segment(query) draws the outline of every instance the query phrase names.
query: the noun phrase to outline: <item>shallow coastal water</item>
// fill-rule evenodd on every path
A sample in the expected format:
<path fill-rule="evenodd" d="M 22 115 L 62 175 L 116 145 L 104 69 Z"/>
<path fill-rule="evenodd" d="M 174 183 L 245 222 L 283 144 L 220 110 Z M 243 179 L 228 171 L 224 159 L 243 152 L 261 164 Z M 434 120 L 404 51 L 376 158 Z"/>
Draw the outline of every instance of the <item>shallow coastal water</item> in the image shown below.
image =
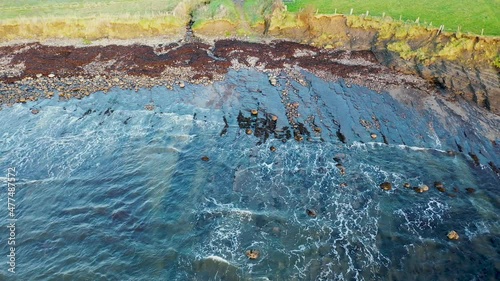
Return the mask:
<path fill-rule="evenodd" d="M 4 280 L 428 280 L 495 280 L 500 273 L 499 177 L 487 166 L 475 166 L 467 152 L 481 147 L 482 157 L 497 160 L 500 151 L 474 129 L 460 128 L 469 133 L 465 139 L 454 131 L 462 125 L 451 116 L 443 123 L 431 112 L 418 110 L 395 100 L 387 93 L 375 93 L 365 88 L 324 81 L 305 72 L 306 86 L 280 76 L 278 87 L 270 86 L 266 74 L 243 70 L 230 72 L 225 80 L 211 86 L 189 85 L 169 91 L 162 87 L 132 91 L 116 89 L 107 94 L 97 93 L 81 100 L 64 101 L 42 100 L 1 110 L 0 170 L 6 175 L 9 167 L 15 168 L 16 192 L 16 274 L 10 274 L 4 253 L 0 277 Z M 252 130 L 259 133 L 259 125 L 273 115 L 278 116 L 277 129 L 288 126 L 285 104 L 299 102 L 297 121 L 309 128 L 303 141 L 247 134 L 237 115 L 248 118 Z M 415 186 L 427 184 L 431 191 L 420 194 L 402 186 L 406 181 Z M 3 187 L 1 217 L 8 218 L 6 191 Z M 250 260 L 244 255 L 249 248 L 261 251 L 258 259 Z M 378 185 L 385 181 L 393 182 L 393 191 L 382 191 Z M 447 240 L 446 233 L 455 229 L 461 237 L 456 241 Z M 443 193 L 432 186 L 435 181 L 443 182 L 447 190 Z M 10 252 L 6 240 L 1 240 L 1 253 Z M 464 152 L 446 153 L 457 145 L 464 147 Z M 361 119 L 373 125 L 369 131 L 358 123 Z M 305 209 L 315 209 L 317 218 L 308 217 Z M 335 166 L 340 163 L 347 169 L 345 175 Z M 258 116 L 252 116 L 250 109 L 258 109 Z M 38 114 L 31 114 L 32 106 L 40 110 Z M 370 132 L 377 132 L 377 139 L 370 138 Z M 476 188 L 473 194 L 464 189 L 470 187 Z M 314 133 L 311 124 L 322 129 Z M 8 230 L 4 229 L 1 237 L 8 237 Z"/>

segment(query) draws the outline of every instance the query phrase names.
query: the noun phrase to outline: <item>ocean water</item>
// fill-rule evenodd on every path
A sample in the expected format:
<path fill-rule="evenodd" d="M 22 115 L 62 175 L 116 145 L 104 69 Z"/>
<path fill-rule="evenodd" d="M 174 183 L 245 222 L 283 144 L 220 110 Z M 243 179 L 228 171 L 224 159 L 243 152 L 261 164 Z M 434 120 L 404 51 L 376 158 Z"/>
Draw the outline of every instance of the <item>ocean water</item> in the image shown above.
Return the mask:
<path fill-rule="evenodd" d="M 451 116 L 443 122 L 430 111 L 417 109 L 399 102 L 386 93 L 376 93 L 356 85 L 347 87 L 343 82 L 326 82 L 305 72 L 307 85 L 301 85 L 281 75 L 279 87 L 272 87 L 264 74 L 250 70 L 230 71 L 226 80 L 210 86 L 190 85 L 170 91 L 161 87 L 134 91 L 114 89 L 109 93 L 97 93 L 81 100 L 59 101 L 55 99 L 15 105 L 0 111 L 0 178 L 1 182 L 0 215 L 3 219 L 0 242 L 0 280 L 499 280 L 500 273 L 499 177 L 487 166 L 475 166 L 467 152 L 448 154 L 459 143 L 466 150 L 482 149 L 482 154 L 497 162 L 499 151 L 474 128 L 466 128 Z M 277 128 L 287 131 L 286 103 L 299 102 L 297 122 L 310 129 L 302 142 L 270 134 L 268 138 L 257 134 L 272 114 L 278 117 Z M 415 186 L 427 184 L 431 191 L 421 194 L 402 186 L 406 181 Z M 249 260 L 244 253 L 251 248 L 260 251 L 259 259 Z M 249 135 L 237 116 L 244 116 L 255 133 Z M 378 185 L 386 180 L 393 183 L 393 191 L 382 191 Z M 451 229 L 458 232 L 460 239 L 452 242 L 446 236 Z M 11 247 L 15 248 L 15 274 L 9 263 Z M 433 187 L 434 180 L 444 182 L 445 194 Z M 360 119 L 370 121 L 373 126 L 369 131 L 359 124 Z M 457 134 L 457 127 L 469 132 L 467 140 Z M 8 194 L 8 181 L 15 184 L 15 193 Z M 308 217 L 306 209 L 316 210 L 317 218 Z M 340 163 L 346 168 L 345 175 L 335 166 Z M 251 116 L 250 109 L 258 109 L 258 116 Z M 31 107 L 41 110 L 37 115 L 31 113 Z M 377 139 L 371 139 L 370 132 L 377 132 Z M 154 105 L 154 110 L 146 110 L 145 105 Z M 314 133 L 311 124 L 322 129 Z M 473 187 L 474 194 L 464 190 Z M 15 230 L 8 229 L 15 222 Z"/>

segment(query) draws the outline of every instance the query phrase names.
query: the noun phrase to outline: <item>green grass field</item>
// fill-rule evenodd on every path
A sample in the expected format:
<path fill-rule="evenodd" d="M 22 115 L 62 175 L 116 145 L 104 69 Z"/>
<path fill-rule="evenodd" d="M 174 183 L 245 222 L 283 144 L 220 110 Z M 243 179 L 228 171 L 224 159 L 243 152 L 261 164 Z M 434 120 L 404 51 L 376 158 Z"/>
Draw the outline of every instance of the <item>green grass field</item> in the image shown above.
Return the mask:
<path fill-rule="evenodd" d="M 353 9 L 353 15 L 358 15 L 365 14 L 367 10 L 371 16 L 381 16 L 384 14 L 398 20 L 401 16 L 402 20 L 416 21 L 419 17 L 419 23 L 427 25 L 432 23 L 432 26 L 438 27 L 443 24 L 446 31 L 456 31 L 459 26 L 461 32 L 468 32 L 476 34 L 480 34 L 484 28 L 484 35 L 489 35 L 500 36 L 500 0 L 450 0 L 446 1 L 426 0 L 313 0 L 284 0 L 289 12 L 297 12 L 309 5 L 317 9 L 319 13 L 326 14 L 331 14 L 335 12 L 345 14 L 350 14 L 351 9 Z"/>
<path fill-rule="evenodd" d="M 98 15 L 103 15 L 120 16 L 125 15 L 144 16 L 155 15 L 170 12 L 175 8 L 179 1 L 177 0 L 84 0 L 51 0 L 47 1 L 35 0 L 12 0 L 8 1 L 0 1 L 0 20 L 6 20 L 24 18 L 65 17 L 77 17 L 81 18 Z"/>

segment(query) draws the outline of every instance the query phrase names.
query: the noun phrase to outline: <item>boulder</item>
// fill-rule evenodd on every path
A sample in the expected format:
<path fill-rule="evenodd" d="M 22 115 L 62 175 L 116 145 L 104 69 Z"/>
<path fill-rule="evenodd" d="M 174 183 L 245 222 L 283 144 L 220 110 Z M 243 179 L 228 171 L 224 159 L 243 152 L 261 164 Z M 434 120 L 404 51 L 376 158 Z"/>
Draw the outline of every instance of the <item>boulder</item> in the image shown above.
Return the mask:
<path fill-rule="evenodd" d="M 392 190 L 392 184 L 388 182 L 384 182 L 380 184 L 380 188 L 386 191 Z"/>

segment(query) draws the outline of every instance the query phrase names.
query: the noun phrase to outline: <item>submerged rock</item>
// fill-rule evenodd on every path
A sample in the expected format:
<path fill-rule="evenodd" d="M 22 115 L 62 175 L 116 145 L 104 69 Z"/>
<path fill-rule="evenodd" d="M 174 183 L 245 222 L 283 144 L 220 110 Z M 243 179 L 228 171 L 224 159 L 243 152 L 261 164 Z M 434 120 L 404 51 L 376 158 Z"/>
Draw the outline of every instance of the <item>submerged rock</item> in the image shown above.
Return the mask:
<path fill-rule="evenodd" d="M 468 191 L 466 192 L 470 194 L 475 193 L 476 190 L 474 188 L 468 187 L 470 188 L 465 188 L 465 190 Z"/>
<path fill-rule="evenodd" d="M 444 188 L 444 184 L 442 182 L 437 181 L 435 182 L 434 183 L 434 187 L 437 189 L 439 190 L 437 191 L 444 192 L 447 190 Z"/>
<path fill-rule="evenodd" d="M 225 259 L 221 257 L 217 256 L 209 256 L 200 260 L 199 260 L 194 263 L 194 268 L 198 273 L 200 280 L 207 280 L 211 279 L 215 276 L 224 276 L 224 280 L 241 280 L 240 274 L 242 270 Z"/>
<path fill-rule="evenodd" d="M 201 159 L 203 161 L 209 161 L 209 157 L 207 156 L 202 156 Z"/>
<path fill-rule="evenodd" d="M 447 234 L 448 239 L 453 240 L 458 240 L 459 238 L 459 236 L 457 232 L 453 230 L 451 231 Z"/>
<path fill-rule="evenodd" d="M 315 210 L 313 209 L 306 209 L 306 212 L 309 217 L 316 218 L 317 216 L 317 214 Z"/>
<path fill-rule="evenodd" d="M 336 163 L 336 167 L 340 170 L 341 175 L 345 175 L 346 171 L 346 169 L 342 164 L 338 163 L 337 165 Z"/>
<path fill-rule="evenodd" d="M 386 191 L 392 190 L 392 184 L 388 182 L 384 182 L 380 184 L 380 188 Z"/>

